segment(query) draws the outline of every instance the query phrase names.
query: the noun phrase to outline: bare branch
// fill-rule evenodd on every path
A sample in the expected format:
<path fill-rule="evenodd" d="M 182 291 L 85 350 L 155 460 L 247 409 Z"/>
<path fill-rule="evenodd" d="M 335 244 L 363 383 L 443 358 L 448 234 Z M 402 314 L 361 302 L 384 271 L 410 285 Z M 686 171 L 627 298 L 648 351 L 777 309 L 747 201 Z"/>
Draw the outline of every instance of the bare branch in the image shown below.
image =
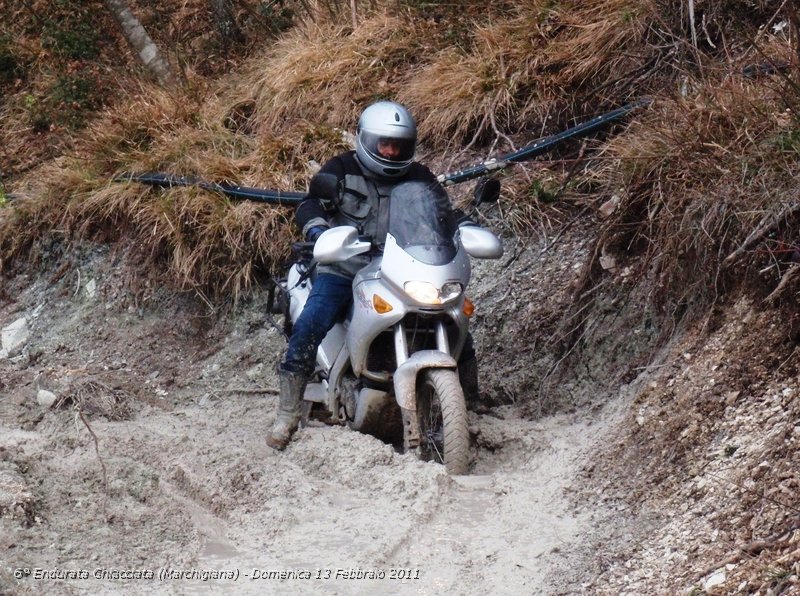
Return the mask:
<path fill-rule="evenodd" d="M 165 87 L 175 87 L 176 79 L 167 61 L 161 54 L 158 48 L 141 23 L 131 11 L 125 0 L 105 0 L 106 5 L 120 26 L 124 36 L 137 53 L 143 63 L 160 84 Z"/>

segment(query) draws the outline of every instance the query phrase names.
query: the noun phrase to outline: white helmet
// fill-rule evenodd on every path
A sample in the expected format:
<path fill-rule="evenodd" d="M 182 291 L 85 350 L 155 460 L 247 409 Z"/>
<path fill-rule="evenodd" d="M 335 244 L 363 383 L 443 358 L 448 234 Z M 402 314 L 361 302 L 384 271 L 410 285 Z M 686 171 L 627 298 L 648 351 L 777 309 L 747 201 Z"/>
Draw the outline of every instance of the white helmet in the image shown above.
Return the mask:
<path fill-rule="evenodd" d="M 402 105 L 389 101 L 379 101 L 366 108 L 360 116 L 356 135 L 356 150 L 359 160 L 369 170 L 380 177 L 398 177 L 404 175 L 409 169 L 413 161 L 416 144 L 416 125 L 409 111 Z M 385 150 L 388 144 L 392 149 Z"/>

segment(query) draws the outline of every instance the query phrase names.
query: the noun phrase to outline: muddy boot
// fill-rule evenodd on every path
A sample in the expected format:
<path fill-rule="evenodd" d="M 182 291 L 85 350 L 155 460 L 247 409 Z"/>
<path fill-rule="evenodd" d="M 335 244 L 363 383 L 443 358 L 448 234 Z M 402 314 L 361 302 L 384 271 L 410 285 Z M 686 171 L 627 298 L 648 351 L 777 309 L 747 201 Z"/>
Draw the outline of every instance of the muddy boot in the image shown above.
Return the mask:
<path fill-rule="evenodd" d="M 280 383 L 279 406 L 277 418 L 266 440 L 268 445 L 273 448 L 279 450 L 285 449 L 298 427 L 301 416 L 301 404 L 308 378 L 304 375 L 280 370 L 279 375 Z"/>
<path fill-rule="evenodd" d="M 478 365 L 476 357 L 473 357 L 458 363 L 458 371 L 460 383 L 463 390 L 466 403 L 468 410 L 480 413 L 486 412 L 488 408 L 481 398 L 479 391 L 478 376 Z"/>

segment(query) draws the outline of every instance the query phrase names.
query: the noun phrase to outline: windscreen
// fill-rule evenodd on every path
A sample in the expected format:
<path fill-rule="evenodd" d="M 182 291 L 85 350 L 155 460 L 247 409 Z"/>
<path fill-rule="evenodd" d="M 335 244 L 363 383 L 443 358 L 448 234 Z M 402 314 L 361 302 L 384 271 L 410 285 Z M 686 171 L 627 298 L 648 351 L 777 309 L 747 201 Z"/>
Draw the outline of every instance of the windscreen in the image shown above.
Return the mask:
<path fill-rule="evenodd" d="M 394 188 L 391 195 L 388 230 L 400 247 L 417 260 L 429 265 L 440 265 L 448 263 L 454 259 L 457 251 L 454 239 L 456 228 L 455 219 L 448 196 L 438 184 L 433 185 L 420 182 L 405 182 Z"/>

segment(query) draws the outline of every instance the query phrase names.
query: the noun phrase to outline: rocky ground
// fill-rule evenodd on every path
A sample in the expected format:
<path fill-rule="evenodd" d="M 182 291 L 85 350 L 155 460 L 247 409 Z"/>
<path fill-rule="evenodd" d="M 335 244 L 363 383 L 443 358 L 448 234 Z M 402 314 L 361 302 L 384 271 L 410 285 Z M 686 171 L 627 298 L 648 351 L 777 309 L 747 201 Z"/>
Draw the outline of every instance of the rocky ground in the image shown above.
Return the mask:
<path fill-rule="evenodd" d="M 276 411 L 274 370 L 285 343 L 266 318 L 264 291 L 221 313 L 192 296 L 178 296 L 130 275 L 131 263 L 104 248 L 76 248 L 37 271 L 4 280 L 0 309 L 4 353 L 0 363 L 0 593 L 213 593 L 222 589 L 245 593 L 430 594 L 434 593 L 549 594 L 793 593 L 800 589 L 798 545 L 798 384 L 795 345 L 781 325 L 781 315 L 744 296 L 725 306 L 712 325 L 686 325 L 666 340 L 658 335 L 642 299 L 646 289 L 604 293 L 582 320 L 584 333 L 574 349 L 558 348 L 571 328 L 566 306 L 590 247 L 593 226 L 587 221 L 522 242 L 506 239 L 507 258 L 476 265 L 472 295 L 478 306 L 475 329 L 485 392 L 498 405 L 484 415 L 470 414 L 474 462 L 469 476 L 449 477 L 439 465 L 420 463 L 373 438 L 338 427 L 305 427 L 284 453 L 272 452 L 263 440 Z M 44 575 L 69 571 L 90 577 L 42 579 Z M 624 287 L 623 270 L 609 269 L 607 276 Z"/>

